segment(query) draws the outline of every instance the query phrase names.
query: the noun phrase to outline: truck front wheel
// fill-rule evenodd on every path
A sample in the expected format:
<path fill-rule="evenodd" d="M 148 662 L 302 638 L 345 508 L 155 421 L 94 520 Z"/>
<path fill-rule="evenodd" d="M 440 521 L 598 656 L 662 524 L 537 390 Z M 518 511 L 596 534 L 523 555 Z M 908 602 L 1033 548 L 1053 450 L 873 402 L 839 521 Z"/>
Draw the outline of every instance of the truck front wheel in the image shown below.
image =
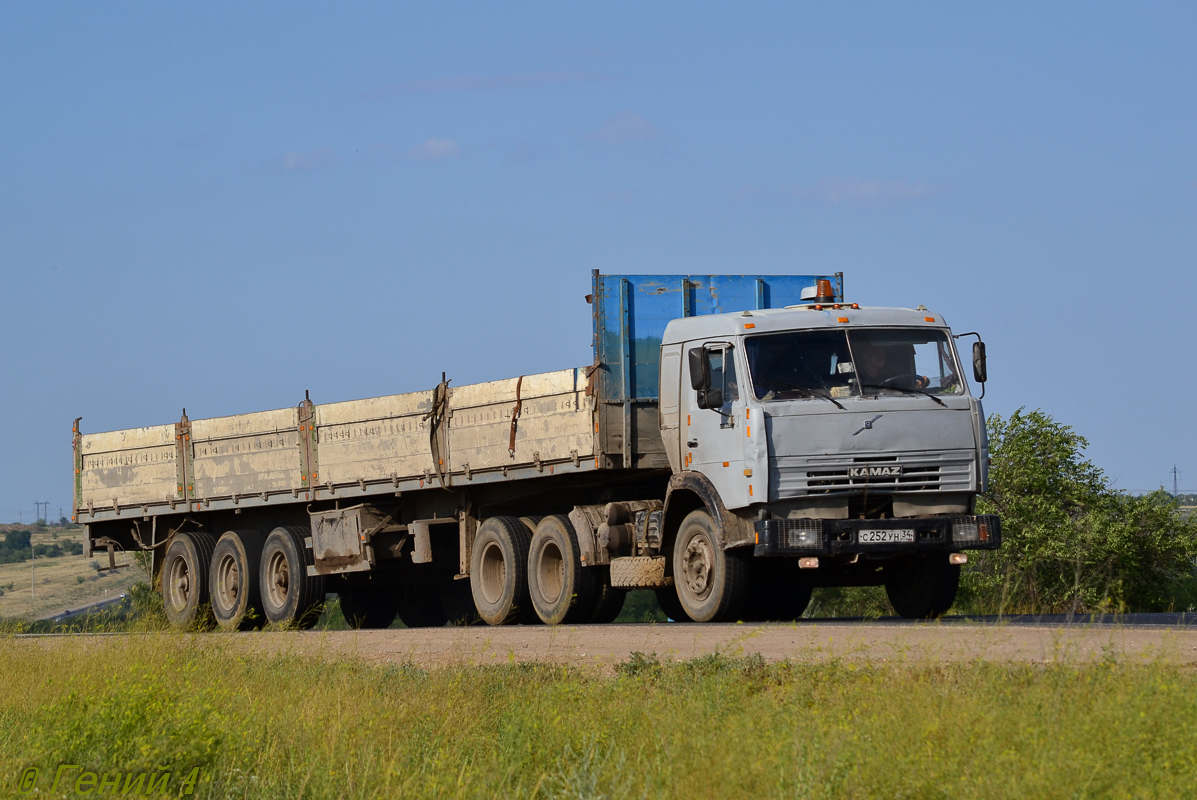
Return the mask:
<path fill-rule="evenodd" d="M 706 511 L 700 509 L 692 512 L 683 519 L 675 541 L 673 553 L 673 575 L 680 603 L 687 616 L 696 622 L 733 621 L 737 618 L 746 597 L 748 580 L 748 565 L 738 552 L 723 550 L 720 546 L 714 522 Z"/>
<path fill-rule="evenodd" d="M 161 587 L 165 613 L 170 623 L 177 628 L 204 626 L 204 621 L 210 622 L 206 607 L 209 601 L 209 570 L 215 544 L 211 535 L 197 531 L 177 534 L 166 548 L 161 575 Z"/>
<path fill-rule="evenodd" d="M 266 617 L 272 624 L 294 624 L 301 628 L 313 628 L 323 611 L 324 585 L 323 576 L 308 576 L 307 567 L 314 563 L 310 553 L 304 546 L 305 528 L 294 526 L 276 527 L 268 536 L 262 552 L 260 579 L 262 603 Z"/>
<path fill-rule="evenodd" d="M 531 532 L 518 517 L 497 516 L 486 519 L 478 528 L 471 557 L 470 587 L 479 616 L 488 624 L 499 625 L 534 621 L 536 617 L 531 605 L 527 574 Z"/>
<path fill-rule="evenodd" d="M 887 575 L 885 582 L 887 595 L 895 611 L 901 616 L 908 619 L 930 619 L 939 617 L 950 609 L 955 600 L 959 584 L 960 566 L 950 564 L 946 553 L 934 553 L 906 558 L 885 568 Z"/>

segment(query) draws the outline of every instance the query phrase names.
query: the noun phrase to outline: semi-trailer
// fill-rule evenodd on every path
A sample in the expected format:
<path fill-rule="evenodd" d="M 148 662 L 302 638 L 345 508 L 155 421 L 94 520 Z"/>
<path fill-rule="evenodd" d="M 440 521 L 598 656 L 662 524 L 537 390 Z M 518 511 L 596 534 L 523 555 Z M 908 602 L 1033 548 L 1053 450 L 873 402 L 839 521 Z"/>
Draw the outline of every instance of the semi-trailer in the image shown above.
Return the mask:
<path fill-rule="evenodd" d="M 928 309 L 874 308 L 844 301 L 843 275 L 592 275 L 593 361 L 587 366 L 458 386 L 445 376 L 430 390 L 319 405 L 306 396 L 296 407 L 195 420 L 86 435 L 74 421 L 74 518 L 85 526 L 87 551 L 146 551 L 170 621 L 181 628 L 212 620 L 226 629 L 315 624 L 327 595 L 336 593 L 350 625 L 385 628 L 398 616 L 406 625 L 610 622 L 618 615 L 628 589 L 653 589 L 669 618 L 680 621 L 791 620 L 801 616 L 815 587 L 883 585 L 896 613 L 908 618 L 938 617 L 953 604 L 966 551 L 1000 547 L 1000 519 L 975 513 L 988 464 L 984 413 L 965 375 L 956 340 L 943 316 Z M 986 350 L 979 336 L 972 346 L 971 377 L 984 395 Z"/>

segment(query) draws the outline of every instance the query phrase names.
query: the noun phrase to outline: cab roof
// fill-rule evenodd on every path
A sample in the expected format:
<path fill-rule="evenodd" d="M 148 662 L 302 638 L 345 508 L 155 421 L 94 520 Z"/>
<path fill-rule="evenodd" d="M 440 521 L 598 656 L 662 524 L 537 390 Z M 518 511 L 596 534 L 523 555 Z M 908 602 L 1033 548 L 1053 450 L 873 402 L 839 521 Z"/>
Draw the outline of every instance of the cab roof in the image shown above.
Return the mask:
<path fill-rule="evenodd" d="M 947 325 L 941 314 L 921 309 L 853 306 L 853 304 L 832 304 L 792 306 L 778 309 L 761 309 L 741 312 L 706 315 L 671 320 L 668 324 L 662 340 L 663 344 L 747 334 L 813 329 L 889 326 L 933 328 L 946 329 Z"/>

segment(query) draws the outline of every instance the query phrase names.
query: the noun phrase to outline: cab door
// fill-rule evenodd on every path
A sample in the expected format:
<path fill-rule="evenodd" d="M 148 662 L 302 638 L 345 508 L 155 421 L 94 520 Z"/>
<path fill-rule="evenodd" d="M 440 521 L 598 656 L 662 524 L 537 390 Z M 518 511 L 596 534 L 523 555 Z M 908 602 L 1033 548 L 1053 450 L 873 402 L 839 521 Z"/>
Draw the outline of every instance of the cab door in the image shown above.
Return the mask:
<path fill-rule="evenodd" d="M 730 509 L 745 506 L 754 501 L 748 492 L 749 481 L 745 477 L 744 411 L 736 365 L 734 346 L 726 341 L 688 344 L 685 359 L 686 379 L 683 384 L 686 403 L 683 436 L 683 468 L 703 473 L 717 489 L 725 505 Z"/>

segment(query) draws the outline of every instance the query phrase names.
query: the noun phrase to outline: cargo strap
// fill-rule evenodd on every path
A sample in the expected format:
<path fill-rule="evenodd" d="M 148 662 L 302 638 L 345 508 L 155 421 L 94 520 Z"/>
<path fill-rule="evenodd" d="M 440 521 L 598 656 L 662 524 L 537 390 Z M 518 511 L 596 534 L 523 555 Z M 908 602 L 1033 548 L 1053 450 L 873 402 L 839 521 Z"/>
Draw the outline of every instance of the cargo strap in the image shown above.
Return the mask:
<path fill-rule="evenodd" d="M 509 456 L 514 458 L 516 443 L 517 424 L 522 411 L 521 389 L 523 376 L 521 376 L 517 379 L 516 390 L 516 403 L 513 409 L 510 428 L 509 451 Z"/>
<path fill-rule="evenodd" d="M 440 449 L 439 435 L 441 427 L 447 415 L 448 391 L 448 383 L 443 374 L 442 380 L 434 390 L 431 410 L 422 417 L 422 421 L 431 421 L 430 428 L 430 449 L 436 471 L 441 487 L 447 489 Z"/>

